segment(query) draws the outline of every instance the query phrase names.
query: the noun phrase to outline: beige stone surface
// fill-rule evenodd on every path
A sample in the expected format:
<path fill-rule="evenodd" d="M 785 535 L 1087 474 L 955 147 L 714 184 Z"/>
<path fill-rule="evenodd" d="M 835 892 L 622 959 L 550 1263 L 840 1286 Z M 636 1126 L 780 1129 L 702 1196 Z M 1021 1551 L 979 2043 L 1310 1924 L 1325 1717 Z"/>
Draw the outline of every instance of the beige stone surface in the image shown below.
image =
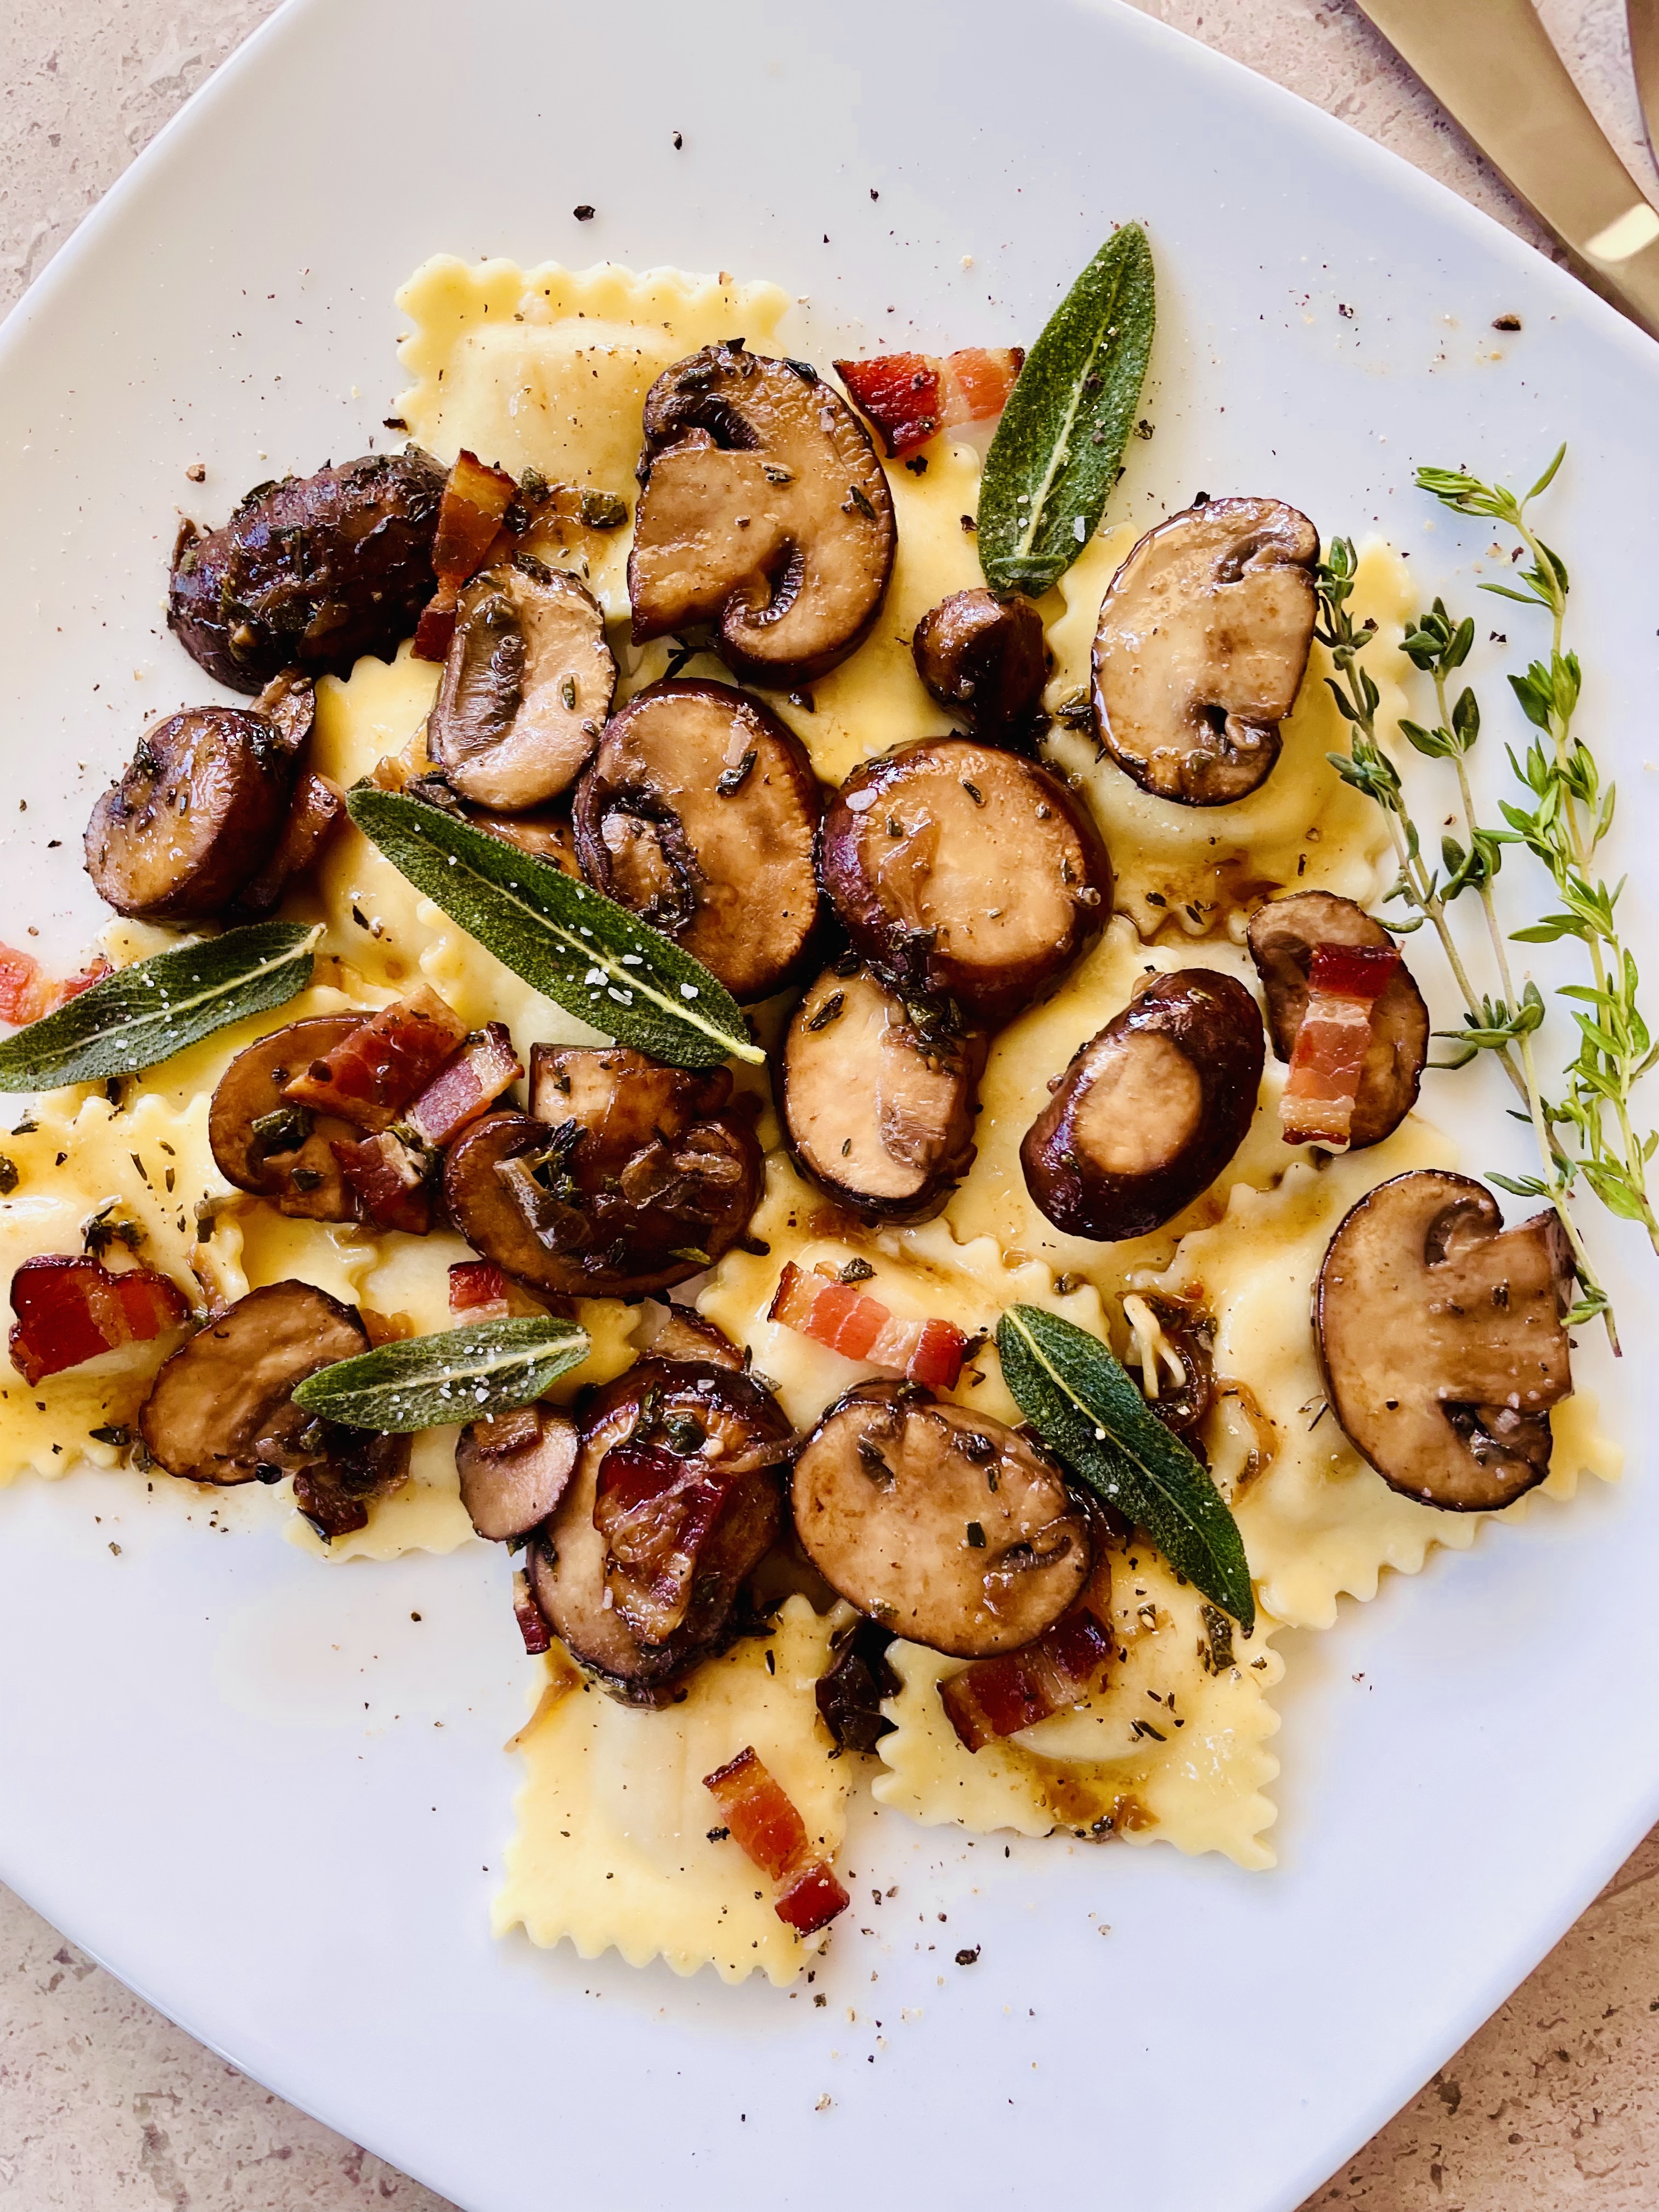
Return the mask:
<path fill-rule="evenodd" d="M 188 2212 L 337 2212 L 372 2204 L 409 2212 L 444 2212 L 441 2199 L 279 2101 L 195 2044 L 68 1945 L 19 1901 L 0 1891 L 0 2200 L 40 2212 L 117 2212 L 160 2204 Z M 1659 1831 L 1656 1831 L 1535 1974 L 1404 2111 L 1304 2209 L 1321 2212 L 1653 2212 L 1659 2189 Z M 132 156 L 269 9 L 269 0 L 5 0 L 0 9 L 0 312 L 11 304 Z M 1146 10 L 1226 52 L 1387 144 L 1539 244 L 1537 228 L 1346 0 L 1136 0 Z M 1620 0 L 1540 0 L 1540 10 L 1596 112 L 1640 177 L 1651 177 L 1627 72 Z"/>

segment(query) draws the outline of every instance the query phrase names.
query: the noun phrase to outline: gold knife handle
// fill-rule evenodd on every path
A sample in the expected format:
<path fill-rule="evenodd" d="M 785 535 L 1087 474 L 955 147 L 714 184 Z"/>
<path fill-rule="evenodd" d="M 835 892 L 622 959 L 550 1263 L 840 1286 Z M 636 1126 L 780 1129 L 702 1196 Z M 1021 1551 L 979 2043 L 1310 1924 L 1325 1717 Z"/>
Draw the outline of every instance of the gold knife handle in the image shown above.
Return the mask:
<path fill-rule="evenodd" d="M 1653 336 L 1659 337 L 1659 212 L 1656 212 L 1606 137 L 1554 49 L 1530 0 L 1358 0 L 1362 9 L 1462 128 L 1571 252 L 1579 274 Z"/>

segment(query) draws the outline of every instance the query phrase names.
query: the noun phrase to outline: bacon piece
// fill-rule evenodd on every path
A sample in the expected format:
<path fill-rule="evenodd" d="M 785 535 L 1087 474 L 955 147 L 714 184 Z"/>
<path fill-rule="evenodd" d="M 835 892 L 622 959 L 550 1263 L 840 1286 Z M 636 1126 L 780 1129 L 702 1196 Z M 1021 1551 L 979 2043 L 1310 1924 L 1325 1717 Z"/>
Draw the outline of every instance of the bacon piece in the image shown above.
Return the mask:
<path fill-rule="evenodd" d="M 605 1542 L 609 1584 L 617 1609 L 633 1632 L 645 1643 L 663 1644 L 680 1627 L 690 1606 L 695 1577 L 733 1489 L 732 1480 L 718 1462 L 680 1455 L 660 1447 L 624 1442 L 606 1453 L 598 1472 L 592 1521 Z"/>
<path fill-rule="evenodd" d="M 513 1581 L 514 1613 L 526 1653 L 533 1656 L 547 1652 L 551 1644 L 550 1630 L 537 1603 L 526 1573 L 522 1570 L 514 1571 Z"/>
<path fill-rule="evenodd" d="M 494 1021 L 469 1040 L 441 1069 L 407 1110 L 406 1121 L 429 1146 L 444 1146 L 483 1115 L 509 1085 L 525 1074 L 507 1027 Z"/>
<path fill-rule="evenodd" d="M 111 972 L 110 963 L 100 956 L 78 975 L 63 980 L 48 975 L 32 955 L 0 944 L 0 1021 L 18 1026 L 29 1024 L 56 1010 Z"/>
<path fill-rule="evenodd" d="M 515 481 L 507 471 L 483 465 L 473 453 L 463 449 L 451 470 L 441 505 L 432 556 L 439 586 L 420 617 L 412 649 L 415 658 L 441 662 L 447 655 L 460 586 L 489 561 L 502 529 L 505 515 L 519 489 Z"/>
<path fill-rule="evenodd" d="M 449 1303 L 452 1312 L 471 1322 L 509 1317 L 511 1312 L 506 1278 L 501 1269 L 494 1263 L 483 1260 L 452 1264 L 449 1269 Z"/>
<path fill-rule="evenodd" d="M 315 1061 L 283 1087 L 283 1099 L 336 1115 L 372 1133 L 389 1128 L 463 1042 L 467 1033 L 456 1015 L 429 987 L 423 985 L 365 1021 L 321 1060 Z"/>
<path fill-rule="evenodd" d="M 1092 1612 L 1079 1607 L 1063 1617 L 1035 1642 L 1018 1650 L 970 1664 L 940 1685 L 941 1700 L 957 1736 L 971 1753 L 1079 1703 L 1113 1654 L 1109 1636 Z"/>
<path fill-rule="evenodd" d="M 896 1318 L 884 1304 L 836 1280 L 832 1272 L 823 1267 L 811 1274 L 786 1262 L 768 1316 L 851 1359 L 936 1389 L 947 1390 L 957 1386 L 969 1340 L 956 1326 L 939 1320 L 906 1321 Z"/>
<path fill-rule="evenodd" d="M 844 1910 L 851 1900 L 826 1856 L 814 1850 L 798 1809 L 750 1745 L 703 1780 L 716 1798 L 731 1835 L 749 1858 L 781 1888 L 775 1908 L 779 1917 L 802 1936 L 817 1931 Z"/>
<path fill-rule="evenodd" d="M 1370 1043 L 1375 1006 L 1401 964 L 1398 947 L 1320 944 L 1313 951 L 1307 1006 L 1297 1036 L 1279 1110 L 1285 1143 L 1316 1142 L 1334 1152 L 1348 1146 L 1356 1097 Z"/>
<path fill-rule="evenodd" d="M 883 434 L 890 458 L 903 459 L 942 429 L 1000 416 L 1025 357 L 1022 348 L 968 348 L 943 358 L 906 351 L 863 361 L 836 361 L 834 365 L 856 404 Z"/>
<path fill-rule="evenodd" d="M 287 823 L 275 851 L 257 876 L 243 889 L 236 902 L 239 911 L 259 915 L 273 908 L 291 879 L 310 866 L 345 812 L 344 793 L 339 786 L 325 777 L 309 771 L 299 779 Z"/>
<path fill-rule="evenodd" d="M 11 1304 L 17 1318 L 9 1335 L 12 1364 L 31 1385 L 129 1342 L 149 1341 L 185 1322 L 190 1309 L 183 1294 L 169 1279 L 152 1270 L 139 1269 L 114 1273 L 90 1256 L 41 1255 L 22 1262 L 11 1280 Z"/>
<path fill-rule="evenodd" d="M 432 1224 L 432 1192 L 423 1157 L 389 1130 L 356 1141 L 331 1139 L 330 1151 L 371 1219 L 380 1227 L 415 1235 L 427 1235 Z"/>

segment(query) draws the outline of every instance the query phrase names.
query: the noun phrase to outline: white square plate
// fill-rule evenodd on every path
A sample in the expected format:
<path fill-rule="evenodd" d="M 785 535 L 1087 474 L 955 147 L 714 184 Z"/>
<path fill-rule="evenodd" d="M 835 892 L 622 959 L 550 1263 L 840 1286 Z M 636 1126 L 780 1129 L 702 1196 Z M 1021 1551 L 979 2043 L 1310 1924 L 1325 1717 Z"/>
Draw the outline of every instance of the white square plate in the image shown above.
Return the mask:
<path fill-rule="evenodd" d="M 1146 1851 L 980 1841 L 868 1815 L 849 1847 L 859 1900 L 896 1881 L 897 1898 L 853 1913 L 813 1990 L 793 1996 L 491 1942 L 486 1920 L 516 1778 L 499 1746 L 522 1717 L 525 1680 L 494 1550 L 328 1571 L 272 1537 L 210 1532 L 204 1511 L 115 1475 L 18 1484 L 0 1501 L 0 1875 L 138 1990 L 270 2086 L 477 2212 L 634 2202 L 831 2208 L 862 2194 L 965 2208 L 1055 2200 L 1267 2212 L 1293 2205 L 1395 2108 L 1534 1964 L 1659 1811 L 1652 1583 L 1659 1505 L 1638 1455 L 1629 1476 L 1385 1588 L 1328 1638 L 1288 1638 L 1278 1874 Z M 1204 488 L 1284 496 L 1334 533 L 1385 530 L 1438 590 L 1488 539 L 1431 520 L 1409 473 L 1424 459 L 1528 482 L 1562 436 L 1572 445 L 1547 527 L 1572 556 L 1590 727 L 1625 787 L 1624 851 L 1651 850 L 1652 518 L 1659 510 L 1659 349 L 1487 220 L 1318 112 L 1127 9 L 1051 0 L 578 7 L 563 0 L 291 0 L 138 162 L 0 333 L 0 733 L 8 769 L 0 933 L 67 956 L 96 925 L 77 850 L 88 805 L 151 712 L 206 692 L 159 614 L 176 504 L 221 516 L 252 481 L 363 450 L 396 396 L 394 285 L 432 251 L 730 269 L 811 296 L 805 334 L 945 345 L 1028 338 L 1115 219 L 1145 218 L 1159 261 L 1162 318 L 1148 414 L 1113 515 L 1151 518 Z M 1652 1290 L 1613 1268 L 1632 1354 L 1610 1398 L 1627 1442 L 1653 1432 Z M 1464 1136 L 1468 1165 L 1519 1164 L 1499 1116 L 1442 1087 L 1430 1109 Z M 1627 931 L 1652 945 L 1650 873 L 1627 893 Z"/>

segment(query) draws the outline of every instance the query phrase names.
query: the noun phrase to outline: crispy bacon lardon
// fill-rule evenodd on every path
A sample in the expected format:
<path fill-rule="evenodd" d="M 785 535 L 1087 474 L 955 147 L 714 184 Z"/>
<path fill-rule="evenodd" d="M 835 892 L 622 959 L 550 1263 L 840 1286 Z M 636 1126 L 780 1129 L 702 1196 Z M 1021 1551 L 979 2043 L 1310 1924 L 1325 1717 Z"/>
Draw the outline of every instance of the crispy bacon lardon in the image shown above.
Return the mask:
<path fill-rule="evenodd" d="M 1298 1030 L 1279 1109 L 1285 1143 L 1316 1142 L 1334 1151 L 1348 1147 L 1358 1092 L 1371 1044 L 1375 1007 L 1401 963 L 1398 947 L 1321 943 L 1313 951 L 1307 1006 Z"/>
<path fill-rule="evenodd" d="M 9 1334 L 11 1364 L 32 1385 L 130 1342 L 149 1341 L 185 1322 L 190 1311 L 185 1296 L 167 1277 L 144 1268 L 114 1273 L 91 1256 L 41 1255 L 25 1261 L 13 1276 L 10 1296 L 16 1320 Z"/>
<path fill-rule="evenodd" d="M 1020 1650 L 972 1663 L 939 1686 L 942 1702 L 957 1736 L 971 1753 L 1077 1704 L 1091 1687 L 1112 1656 L 1111 1638 L 1087 1607 L 1074 1609 L 1030 1644 Z"/>
<path fill-rule="evenodd" d="M 906 351 L 862 361 L 835 361 L 834 366 L 855 404 L 883 434 L 889 458 L 900 459 L 915 451 L 943 429 L 1000 416 L 1025 359 L 1023 348 L 964 348 L 944 358 Z"/>
<path fill-rule="evenodd" d="M 769 1312 L 769 1317 L 852 1359 L 937 1389 L 951 1389 L 958 1381 L 969 1340 L 956 1326 L 939 1320 L 906 1321 L 896 1318 L 883 1303 L 842 1283 L 828 1267 L 807 1272 L 787 1262 Z"/>
<path fill-rule="evenodd" d="M 775 1907 L 779 1917 L 802 1936 L 823 1929 L 851 1902 L 826 1856 L 815 1852 L 800 1814 L 750 1745 L 703 1780 L 719 1803 L 732 1837 L 753 1863 L 780 1887 Z"/>
<path fill-rule="evenodd" d="M 465 1026 L 431 988 L 423 985 L 366 1020 L 329 1053 L 299 1073 L 283 1088 L 283 1097 L 290 1103 L 335 1115 L 372 1134 L 389 1128 L 466 1039 Z"/>
<path fill-rule="evenodd" d="M 21 1026 L 43 1018 L 110 973 L 110 963 L 100 957 L 76 975 L 59 980 L 46 974 L 31 954 L 0 945 L 0 1022 Z"/>

